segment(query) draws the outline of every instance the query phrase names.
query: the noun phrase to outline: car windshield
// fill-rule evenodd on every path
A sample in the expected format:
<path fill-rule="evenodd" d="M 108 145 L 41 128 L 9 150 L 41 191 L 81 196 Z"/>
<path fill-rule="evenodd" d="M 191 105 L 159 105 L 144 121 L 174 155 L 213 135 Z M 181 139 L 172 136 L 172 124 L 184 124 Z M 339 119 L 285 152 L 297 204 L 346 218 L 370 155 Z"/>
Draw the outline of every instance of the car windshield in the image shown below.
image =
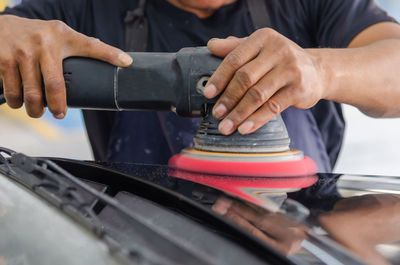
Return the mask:
<path fill-rule="evenodd" d="M 92 211 L 103 232 L 101 237 L 84 228 L 79 218 L 70 219 L 71 215 L 65 210 L 68 203 L 78 209 L 83 206 L 70 200 L 42 178 L 40 184 L 49 193 L 45 196 L 35 191 L 33 178 L 44 177 L 31 174 L 34 170 L 25 164 L 25 171 L 21 171 L 22 167 L 0 165 L 0 257 L 0 264 L 58 264 L 61 257 L 63 264 L 87 264 L 92 261 L 98 264 L 117 264 L 114 252 L 101 240 L 108 236 L 114 243 L 130 251 L 129 264 L 224 264 L 282 264 L 290 261 L 301 264 L 381 264 L 396 263 L 399 259 L 398 207 L 400 200 L 400 178 L 328 174 L 294 177 L 246 177 L 216 176 L 179 171 L 163 166 L 116 163 L 96 163 L 54 159 L 59 166 L 111 200 L 107 201 L 97 195 L 75 187 L 81 198 Z M 68 199 L 55 204 L 63 210 L 66 215 L 44 201 L 53 202 L 62 199 Z M 9 177 L 23 184 L 24 186 L 11 181 Z M 61 181 L 64 177 L 60 175 L 56 179 Z M 67 191 L 72 187 L 65 186 Z"/>
<path fill-rule="evenodd" d="M 109 252 L 108 247 L 91 233 L 60 213 L 55 207 L 49 207 L 48 203 L 38 198 L 29 191 L 0 174 L 0 264 L 28 264 L 32 265 L 77 264 L 78 259 L 80 264 L 102 264 L 115 265 L 119 264 Z"/>

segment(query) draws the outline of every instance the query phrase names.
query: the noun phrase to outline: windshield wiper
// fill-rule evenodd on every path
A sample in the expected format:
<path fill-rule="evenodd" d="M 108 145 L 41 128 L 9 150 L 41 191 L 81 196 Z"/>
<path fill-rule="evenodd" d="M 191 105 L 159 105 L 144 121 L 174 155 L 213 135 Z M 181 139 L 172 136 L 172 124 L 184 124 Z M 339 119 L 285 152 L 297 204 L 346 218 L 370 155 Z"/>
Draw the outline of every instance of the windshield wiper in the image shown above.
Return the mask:
<path fill-rule="evenodd" d="M 100 237 L 104 232 L 103 226 L 101 224 L 96 215 L 87 202 L 78 192 L 76 187 L 71 185 L 68 181 L 72 182 L 89 193 L 98 192 L 91 187 L 66 172 L 67 174 L 53 162 L 49 160 L 33 158 L 20 153 L 17 153 L 9 149 L 4 148 L 0 148 L 0 163 L 2 162 L 6 167 L 8 172 L 15 176 L 16 180 L 21 182 L 35 192 L 43 188 L 58 196 L 60 200 L 58 206 L 62 209 L 71 206 L 82 214 L 91 221 L 93 232 Z M 13 166 L 24 172 L 32 175 L 18 175 L 12 167 Z M 8 155 L 8 159 L 1 153 Z"/>
<path fill-rule="evenodd" d="M 150 259 L 145 257 L 140 249 L 127 249 L 122 246 L 104 232 L 104 226 L 86 200 L 78 192 L 77 187 L 85 191 L 94 197 L 135 222 L 141 225 L 146 226 L 145 220 L 131 212 L 116 200 L 98 191 L 74 176 L 53 162 L 47 159 L 35 158 L 19 153 L 9 149 L 0 147 L 0 165 L 4 165 L 7 173 L 10 177 L 28 188 L 43 198 L 57 206 L 76 220 L 93 231 L 96 236 L 104 241 L 108 246 L 113 255 L 118 257 L 119 261 L 129 264 L 133 261 L 137 264 L 157 264 Z"/>

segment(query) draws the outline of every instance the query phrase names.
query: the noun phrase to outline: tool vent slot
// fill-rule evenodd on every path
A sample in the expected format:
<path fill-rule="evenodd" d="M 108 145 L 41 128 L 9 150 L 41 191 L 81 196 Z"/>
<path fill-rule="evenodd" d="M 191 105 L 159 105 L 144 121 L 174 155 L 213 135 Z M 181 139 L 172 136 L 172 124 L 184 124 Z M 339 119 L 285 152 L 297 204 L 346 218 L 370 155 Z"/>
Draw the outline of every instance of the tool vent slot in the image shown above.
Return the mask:
<path fill-rule="evenodd" d="M 72 74 L 72 72 L 64 72 L 63 74 L 66 88 L 69 89 L 70 87 L 71 80 Z"/>

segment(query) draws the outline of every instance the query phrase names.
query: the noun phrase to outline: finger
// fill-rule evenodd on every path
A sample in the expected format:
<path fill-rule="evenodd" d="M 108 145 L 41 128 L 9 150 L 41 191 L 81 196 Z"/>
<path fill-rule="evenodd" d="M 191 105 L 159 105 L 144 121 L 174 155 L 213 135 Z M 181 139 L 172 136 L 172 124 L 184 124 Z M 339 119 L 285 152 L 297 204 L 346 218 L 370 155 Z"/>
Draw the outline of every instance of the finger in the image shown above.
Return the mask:
<path fill-rule="evenodd" d="M 288 74 L 289 73 L 284 71 L 282 72 L 280 68 L 275 68 L 263 78 L 256 84 L 247 90 L 245 96 L 241 99 L 239 103 L 225 118 L 220 124 L 222 134 L 229 134 L 235 131 L 239 125 L 238 131 L 242 134 L 246 134 L 255 126 L 249 122 L 245 124 L 242 124 L 250 115 L 254 113 L 265 103 L 278 91 L 282 88 L 286 86 L 290 81 Z M 225 120 L 230 120 L 233 126 L 230 131 L 222 131 Z"/>
<path fill-rule="evenodd" d="M 245 219 L 249 221 L 256 227 L 266 233 L 270 236 L 276 239 L 280 238 L 285 231 L 286 227 L 283 227 L 282 223 L 284 218 L 281 214 L 273 213 L 263 209 L 261 210 L 257 210 L 253 208 L 243 204 L 239 203 L 234 203 L 230 209 L 230 210 L 235 212 L 239 215 Z"/>
<path fill-rule="evenodd" d="M 280 247 L 275 240 L 271 238 L 256 227 L 250 223 L 244 218 L 237 214 L 236 212 L 232 211 L 228 211 L 225 215 L 225 217 L 231 220 L 236 224 L 243 229 L 247 231 L 254 236 L 264 241 L 271 246 L 271 247 L 280 249 Z"/>
<path fill-rule="evenodd" d="M 264 209 L 256 209 L 247 205 L 238 202 L 234 202 L 230 208 L 229 211 L 235 212 L 238 215 L 248 221 L 252 225 L 261 231 L 267 236 L 273 239 L 277 242 L 283 242 L 287 241 L 292 242 L 290 237 L 294 235 L 298 235 L 302 229 L 299 225 L 293 223 L 285 217 L 278 213 L 273 213 L 268 211 Z"/>
<path fill-rule="evenodd" d="M 232 201 L 224 197 L 221 197 L 216 201 L 212 207 L 212 210 L 222 215 L 225 215 L 227 211 L 228 211 L 232 204 Z"/>
<path fill-rule="evenodd" d="M 66 92 L 65 83 L 63 75 L 62 62 L 61 58 L 54 59 L 49 53 L 43 55 L 43 58 L 40 63 L 40 66 L 43 78 L 47 103 L 48 108 L 55 118 L 60 119 L 64 118 L 66 114 L 67 109 L 66 100 Z"/>
<path fill-rule="evenodd" d="M 234 213 L 252 223 L 257 227 L 265 222 L 269 222 L 270 217 L 276 215 L 262 208 L 251 207 L 247 205 L 240 202 L 230 200 L 223 197 L 218 199 L 212 208 L 214 211 L 222 215 L 226 215 L 229 212 Z"/>
<path fill-rule="evenodd" d="M 226 56 L 220 65 L 215 72 L 208 81 L 204 91 L 204 95 L 208 98 L 212 98 L 219 94 L 226 87 L 236 71 L 251 60 L 255 58 L 259 53 L 261 49 L 262 45 L 262 38 L 257 38 L 252 35 L 247 39 L 243 41 L 232 51 L 228 54 Z"/>
<path fill-rule="evenodd" d="M 238 202 L 233 202 L 230 208 L 230 210 L 235 212 L 242 217 L 254 224 L 262 223 L 263 222 L 265 217 L 269 216 L 270 212 L 264 209 L 256 209 L 245 204 Z"/>
<path fill-rule="evenodd" d="M 27 112 L 30 117 L 37 118 L 41 117 L 44 113 L 43 98 L 41 86 L 41 81 L 40 68 L 38 63 L 34 60 L 30 59 L 19 65 L 19 70 L 21 75 L 23 87 L 23 94 L 24 104 Z"/>
<path fill-rule="evenodd" d="M 233 133 L 242 122 L 255 112 L 266 102 L 280 89 L 283 87 L 290 81 L 287 77 L 287 72 L 282 72 L 279 68 L 275 68 L 266 75 L 257 83 L 253 86 L 249 88 L 244 96 L 237 105 L 224 119 L 219 125 L 219 130 L 222 134 L 227 135 Z M 239 127 L 239 133 L 245 134 L 255 125 L 253 124 L 247 123 Z M 231 126 L 227 126 L 227 124 Z"/>
<path fill-rule="evenodd" d="M 216 56 L 220 57 L 224 57 L 229 53 L 234 50 L 237 46 L 247 38 L 239 38 L 231 36 L 225 39 L 214 38 L 209 40 L 207 44 L 207 47 L 211 53 L 212 53 Z"/>
<path fill-rule="evenodd" d="M 21 107 L 23 103 L 22 92 L 21 82 L 19 72 L 17 67 L 10 67 L 3 75 L 3 90 L 6 101 L 8 105 L 12 108 L 19 108 Z"/>
<path fill-rule="evenodd" d="M 270 54 L 266 50 L 262 50 L 256 58 L 245 65 L 236 71 L 232 79 L 223 93 L 216 103 L 213 110 L 213 114 L 216 119 L 220 119 L 230 112 L 242 98 L 249 88 L 253 86 L 269 72 L 273 69 L 277 62 L 277 56 Z"/>
<path fill-rule="evenodd" d="M 284 87 L 275 94 L 261 107 L 253 114 L 242 124 L 240 125 L 239 130 L 244 134 L 248 134 L 254 132 L 269 121 L 276 117 L 279 114 L 287 108 L 292 105 L 293 100 L 292 98 L 292 94 L 290 87 Z"/>
<path fill-rule="evenodd" d="M 231 220 L 240 227 L 249 232 L 256 237 L 264 241 L 268 244 L 286 255 L 288 254 L 295 253 L 299 248 L 306 232 L 300 228 L 296 227 L 287 227 L 281 224 L 287 222 L 283 216 L 279 214 L 272 213 L 260 207 L 252 205 L 250 206 L 241 202 L 233 201 L 223 198 L 219 198 L 213 206 L 213 210 Z M 299 234 L 300 236 L 293 238 L 291 236 L 295 236 Z"/>
<path fill-rule="evenodd" d="M 132 64 L 133 60 L 128 54 L 119 49 L 104 43 L 98 39 L 86 36 L 82 34 L 74 31 L 71 37 L 72 49 L 66 57 L 71 56 L 77 56 L 88 57 L 101 60 L 120 67 L 126 67 Z"/>

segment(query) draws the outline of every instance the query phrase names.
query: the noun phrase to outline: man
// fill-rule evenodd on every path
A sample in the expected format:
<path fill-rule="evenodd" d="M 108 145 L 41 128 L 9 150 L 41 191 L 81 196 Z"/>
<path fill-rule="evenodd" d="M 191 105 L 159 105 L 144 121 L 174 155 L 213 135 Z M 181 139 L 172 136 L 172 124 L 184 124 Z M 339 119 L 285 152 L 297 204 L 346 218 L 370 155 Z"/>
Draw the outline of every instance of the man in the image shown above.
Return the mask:
<path fill-rule="evenodd" d="M 149 27 L 147 51 L 175 52 L 183 47 L 207 45 L 212 54 L 226 58 L 209 81 L 205 90 L 205 96 L 210 98 L 222 93 L 213 111 L 215 117 L 222 120 L 218 129 L 224 134 L 229 134 L 237 130 L 243 134 L 251 133 L 281 112 L 292 140 L 291 146 L 302 150 L 316 161 L 321 171 L 330 171 L 336 160 L 343 135 L 343 124 L 340 107 L 332 101 L 354 105 L 367 114 L 374 117 L 400 117 L 400 79 L 397 71 L 400 65 L 400 26 L 370 0 L 298 0 L 265 0 L 267 5 L 266 16 L 270 17 L 271 27 L 254 31 L 245 0 L 148 0 L 144 7 Z M 123 67 L 132 63 L 132 59 L 115 46 L 124 49 L 124 21 L 127 11 L 136 9 L 139 1 L 73 0 L 31 0 L 5 12 L 9 16 L 0 16 L 0 73 L 2 77 L 7 103 L 14 108 L 19 108 L 24 102 L 28 115 L 39 118 L 43 113 L 43 98 L 40 87 L 42 74 L 49 109 L 56 118 L 62 119 L 66 114 L 65 86 L 63 80 L 61 65 L 63 59 L 70 56 L 83 56 L 96 58 Z M 171 113 L 120 112 L 115 115 L 108 145 L 107 159 L 115 161 L 128 161 L 150 163 L 165 163 L 170 155 L 189 145 L 193 135 L 198 126 L 198 120 L 180 118 Z M 20 18 L 11 15 L 42 19 L 36 20 Z"/>

